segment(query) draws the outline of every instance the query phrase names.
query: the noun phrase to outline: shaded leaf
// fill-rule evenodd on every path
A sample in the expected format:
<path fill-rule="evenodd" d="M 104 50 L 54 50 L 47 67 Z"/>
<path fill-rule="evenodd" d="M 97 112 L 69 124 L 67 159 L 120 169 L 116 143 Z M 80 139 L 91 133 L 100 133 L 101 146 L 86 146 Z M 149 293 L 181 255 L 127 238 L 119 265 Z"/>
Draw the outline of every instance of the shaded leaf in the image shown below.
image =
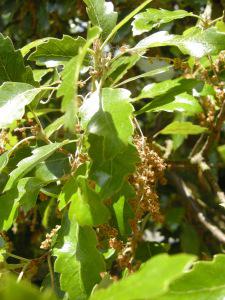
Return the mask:
<path fill-rule="evenodd" d="M 25 67 L 23 57 L 20 51 L 19 50 L 15 50 L 11 41 L 8 37 L 4 38 L 4 37 L 0 32 L 0 62 L 1 60 L 0 69 L 0 86 L 3 82 L 7 81 L 18 82 L 22 82 L 31 84 L 35 84 L 33 77 L 32 71 L 30 67 Z"/>
<path fill-rule="evenodd" d="M 130 91 L 123 89 L 119 89 L 104 88 L 100 97 L 98 90 L 90 96 L 83 104 L 80 111 L 83 127 L 87 129 L 88 134 L 96 136 L 94 142 L 90 141 L 90 153 L 96 153 L 102 150 L 102 156 L 103 160 L 112 158 L 118 153 L 124 150 L 125 147 L 131 139 L 133 132 L 133 126 L 131 120 L 131 115 L 133 111 L 133 106 L 129 103 L 130 99 Z M 97 143 L 100 148 L 96 151 L 96 147 Z"/>
<path fill-rule="evenodd" d="M 23 178 L 19 180 L 17 187 L 19 196 L 19 202 L 20 204 L 23 208 L 26 214 L 31 208 L 35 206 L 38 195 L 41 188 L 44 184 L 42 181 L 34 177 L 26 177 L 28 178 Z"/>
<path fill-rule="evenodd" d="M 4 194 L 0 196 L 0 230 L 8 230 L 12 225 L 14 221 L 17 216 L 17 213 L 19 206 L 22 206 L 25 212 L 28 212 L 31 208 L 35 206 L 38 194 L 40 190 L 44 183 L 35 178 L 31 177 L 27 177 L 19 180 L 17 187 L 11 189 Z"/>
<path fill-rule="evenodd" d="M 139 161 L 139 156 L 136 147 L 130 144 L 125 148 L 123 152 L 119 153 L 113 158 L 108 160 L 104 160 L 101 156 L 101 152 L 103 149 L 101 145 L 99 146 L 96 140 L 95 136 L 90 136 L 89 141 L 94 145 L 95 143 L 96 148 L 94 149 L 98 149 L 98 152 L 94 152 L 90 154 L 93 161 L 90 172 L 90 178 L 97 182 L 100 187 L 101 187 L 100 196 L 104 199 L 110 198 L 113 194 L 118 192 L 123 185 L 128 175 L 132 174 L 136 170 L 136 165 Z"/>

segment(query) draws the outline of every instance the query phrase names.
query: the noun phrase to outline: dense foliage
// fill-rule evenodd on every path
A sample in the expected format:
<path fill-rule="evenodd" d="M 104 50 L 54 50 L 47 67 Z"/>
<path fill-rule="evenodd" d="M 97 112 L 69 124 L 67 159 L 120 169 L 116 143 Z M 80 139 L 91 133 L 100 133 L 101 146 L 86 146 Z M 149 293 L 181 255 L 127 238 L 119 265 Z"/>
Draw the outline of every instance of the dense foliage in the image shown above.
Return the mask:
<path fill-rule="evenodd" d="M 184 1 L 133 1 L 119 0 L 111 2 L 102 0 L 62 1 L 8 1 L 1 1 L 0 38 L 0 298 L 4 300 L 37 299 L 92 300 L 118 300 L 153 299 L 157 300 L 210 299 L 223 299 L 225 294 L 224 248 L 225 240 L 225 185 L 223 181 L 225 174 L 225 27 L 223 9 L 225 5 L 223 1 L 188 0 Z"/>

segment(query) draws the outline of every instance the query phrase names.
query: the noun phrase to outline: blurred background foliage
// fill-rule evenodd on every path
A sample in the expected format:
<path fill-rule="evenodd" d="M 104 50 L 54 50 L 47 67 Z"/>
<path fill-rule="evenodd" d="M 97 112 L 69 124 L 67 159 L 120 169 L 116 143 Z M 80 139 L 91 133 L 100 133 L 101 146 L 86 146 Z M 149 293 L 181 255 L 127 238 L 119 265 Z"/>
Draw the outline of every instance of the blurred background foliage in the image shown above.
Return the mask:
<path fill-rule="evenodd" d="M 44 0 L 0 0 L 0 32 L 11 37 L 16 46 L 20 47 L 31 41 L 48 36 L 56 37 L 60 37 L 64 34 L 71 34 L 73 35 L 84 32 L 86 27 L 87 16 L 84 4 L 82 0 L 56 0 L 52 1 Z M 175 1 L 169 0 L 156 0 L 152 2 L 151 6 L 157 8 L 174 9 L 184 9 L 198 14 L 203 12 L 208 0 L 179 0 Z M 141 3 L 144 1 L 140 0 L 114 0 L 113 2 L 119 15 L 119 19 L 121 19 Z M 221 15 L 221 13 L 225 7 L 225 0 L 212 0 L 213 10 L 213 18 Z M 186 26 L 190 26 L 193 19 L 187 19 L 178 22 L 179 26 L 178 31 L 182 32 Z M 124 42 L 130 32 L 130 31 L 125 28 L 118 38 L 119 39 Z"/>

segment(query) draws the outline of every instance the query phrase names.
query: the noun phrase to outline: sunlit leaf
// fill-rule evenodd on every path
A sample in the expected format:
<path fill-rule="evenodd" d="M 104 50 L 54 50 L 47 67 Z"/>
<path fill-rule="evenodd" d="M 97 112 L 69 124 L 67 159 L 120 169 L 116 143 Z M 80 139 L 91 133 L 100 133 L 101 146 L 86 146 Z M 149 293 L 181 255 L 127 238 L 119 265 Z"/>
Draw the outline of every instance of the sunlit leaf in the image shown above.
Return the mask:
<path fill-rule="evenodd" d="M 132 22 L 132 26 L 133 34 L 135 35 L 139 35 L 145 32 L 147 32 L 151 30 L 156 27 L 158 27 L 162 24 L 171 22 L 171 21 L 184 18 L 184 17 L 193 16 L 193 14 L 183 10 L 177 10 L 171 11 L 163 9 L 148 9 L 144 12 L 136 15 L 134 19 L 136 19 Z"/>

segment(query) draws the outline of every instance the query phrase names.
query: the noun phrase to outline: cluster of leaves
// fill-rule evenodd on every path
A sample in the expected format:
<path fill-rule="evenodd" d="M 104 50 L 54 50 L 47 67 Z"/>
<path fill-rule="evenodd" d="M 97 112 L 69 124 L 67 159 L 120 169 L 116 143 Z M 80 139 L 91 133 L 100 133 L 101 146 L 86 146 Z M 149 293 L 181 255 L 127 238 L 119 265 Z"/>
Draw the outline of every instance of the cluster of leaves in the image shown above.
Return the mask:
<path fill-rule="evenodd" d="M 179 2 L 169 10 L 150 7 L 151 0 L 143 2 L 118 22 L 118 13 L 111 2 L 102 0 L 83 0 L 81 7 L 85 5 L 90 25 L 83 24 L 85 36 L 64 35 L 61 39 L 53 37 L 36 39 L 16 51 L 10 38 L 0 34 L 0 259 L 0 297 L 4 300 L 31 298 L 38 299 L 128 299 L 221 299 L 225 293 L 224 255 L 220 252 L 225 242 L 224 223 L 225 197 L 220 179 L 224 174 L 225 148 L 225 101 L 224 78 L 225 56 L 225 27 L 223 16 L 213 20 L 210 15 L 210 3 L 201 15 L 183 10 Z M 180 21 L 190 25 L 180 33 L 176 26 Z M 117 36 L 122 31 L 127 42 L 125 46 Z M 28 280 L 40 287 L 41 292 L 29 285 Z M 69 0 L 63 11 L 71 10 Z M 197 8 L 203 1 L 196 1 Z M 17 283 L 12 275 L 17 276 Z"/>

